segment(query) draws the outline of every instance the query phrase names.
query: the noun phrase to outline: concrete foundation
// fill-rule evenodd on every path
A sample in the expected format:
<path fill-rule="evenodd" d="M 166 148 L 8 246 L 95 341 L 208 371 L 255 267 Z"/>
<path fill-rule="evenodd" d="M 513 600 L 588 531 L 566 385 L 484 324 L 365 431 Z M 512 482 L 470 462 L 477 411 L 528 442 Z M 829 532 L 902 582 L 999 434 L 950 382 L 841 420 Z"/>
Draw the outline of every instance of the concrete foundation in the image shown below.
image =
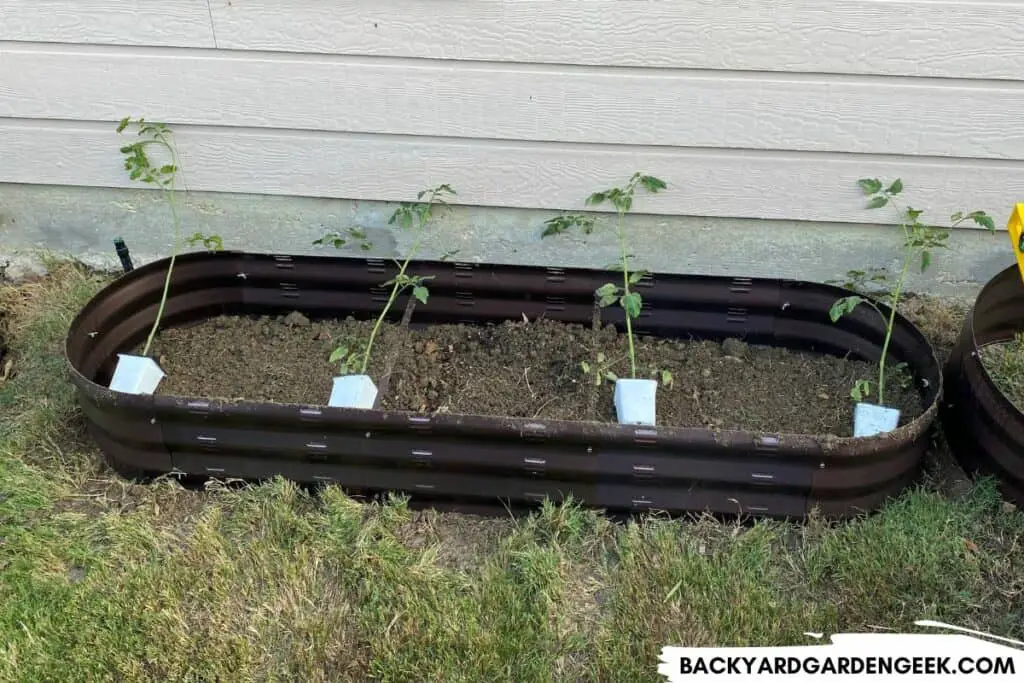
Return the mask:
<path fill-rule="evenodd" d="M 782 277 L 819 281 L 843 277 L 847 270 L 896 266 L 903 234 L 897 227 L 781 221 L 633 215 L 626 218 L 636 266 L 654 271 L 754 277 Z M 123 236 L 137 265 L 169 254 L 173 242 L 169 209 L 155 191 L 32 185 L 0 184 L 0 263 L 7 262 L 10 275 L 39 268 L 39 250 L 69 254 L 94 267 L 120 268 L 112 240 Z M 226 248 L 294 254 L 336 253 L 332 247 L 313 247 L 311 243 L 327 231 L 355 226 L 363 229 L 373 246 L 369 252 L 352 245 L 339 252 L 354 256 L 394 257 L 404 254 L 411 236 L 386 224 L 396 205 L 374 202 L 253 195 L 190 193 L 181 199 L 183 233 L 220 234 Z M 437 223 L 419 256 L 433 259 L 457 249 L 457 260 L 558 266 L 601 267 L 616 261 L 618 252 L 613 215 L 600 221 L 592 236 L 564 235 L 540 239 L 543 223 L 556 212 L 454 206 L 451 214 Z M 1014 261 L 1003 227 L 1006 217 L 996 213 L 997 233 L 971 229 L 954 230 L 948 249 L 937 251 L 928 274 L 912 276 L 908 291 L 971 299 L 988 279 Z"/>

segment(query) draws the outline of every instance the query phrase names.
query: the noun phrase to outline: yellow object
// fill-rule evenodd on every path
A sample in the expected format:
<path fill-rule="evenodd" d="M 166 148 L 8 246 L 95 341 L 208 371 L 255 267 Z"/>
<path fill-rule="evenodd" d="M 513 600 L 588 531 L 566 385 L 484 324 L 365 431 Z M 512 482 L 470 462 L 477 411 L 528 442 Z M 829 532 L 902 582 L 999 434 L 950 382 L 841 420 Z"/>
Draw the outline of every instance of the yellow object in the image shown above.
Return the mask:
<path fill-rule="evenodd" d="M 1008 225 L 1008 230 L 1020 274 L 1024 279 L 1024 203 L 1017 203 L 1011 214 Z"/>

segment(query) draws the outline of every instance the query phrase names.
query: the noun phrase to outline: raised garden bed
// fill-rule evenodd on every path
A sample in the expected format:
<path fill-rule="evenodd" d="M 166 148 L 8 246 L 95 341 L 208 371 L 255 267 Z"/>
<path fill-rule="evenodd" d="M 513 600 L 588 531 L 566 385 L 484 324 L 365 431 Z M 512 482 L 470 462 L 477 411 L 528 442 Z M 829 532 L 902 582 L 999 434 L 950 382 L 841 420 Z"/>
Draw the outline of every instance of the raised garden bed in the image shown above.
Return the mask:
<path fill-rule="evenodd" d="M 986 284 L 964 322 L 960 337 L 945 367 L 947 394 L 941 410 L 944 432 L 956 457 L 970 473 L 995 475 L 1005 496 L 1020 506 L 1024 506 L 1024 414 L 1010 397 L 1019 398 L 1019 388 L 1014 366 L 1024 364 L 1024 355 L 1014 337 L 1024 331 L 1024 284 L 1017 266 L 1013 265 L 1002 271 Z"/>
<path fill-rule="evenodd" d="M 814 507 L 830 517 L 844 517 L 874 508 L 916 478 L 941 389 L 941 375 L 930 345 L 909 322 L 898 316 L 889 352 L 893 363 L 907 362 L 914 384 L 897 397 L 904 418 L 898 430 L 874 438 L 849 438 L 852 404 L 845 394 L 860 362 L 877 362 L 884 335 L 883 323 L 871 310 L 859 309 L 832 323 L 828 309 L 848 290 L 804 282 L 653 274 L 638 283 L 645 305 L 635 328 L 642 336 L 637 360 L 673 371 L 673 387 L 658 391 L 658 427 L 619 425 L 610 406 L 611 389 L 582 374 L 578 364 L 603 348 L 612 357 L 624 319 L 622 309 L 596 307 L 593 293 L 609 276 L 600 271 L 416 261 L 409 273 L 432 276 L 428 305 L 399 299 L 369 371 L 379 378 L 381 410 L 328 408 L 330 374 L 325 349 L 378 313 L 388 294 L 378 286 L 394 274 L 392 265 L 380 261 L 220 252 L 179 256 L 164 315 L 164 331 L 153 346 L 169 376 L 154 397 L 107 390 L 117 353 L 132 351 L 145 337 L 160 298 L 167 261 L 153 263 L 125 275 L 92 300 L 70 327 L 67 350 L 71 373 L 96 440 L 114 465 L 131 474 L 167 472 L 249 478 L 283 475 L 302 482 L 327 481 L 365 491 L 397 490 L 434 498 L 521 503 L 571 495 L 591 506 L 617 510 L 655 509 L 802 518 Z"/>

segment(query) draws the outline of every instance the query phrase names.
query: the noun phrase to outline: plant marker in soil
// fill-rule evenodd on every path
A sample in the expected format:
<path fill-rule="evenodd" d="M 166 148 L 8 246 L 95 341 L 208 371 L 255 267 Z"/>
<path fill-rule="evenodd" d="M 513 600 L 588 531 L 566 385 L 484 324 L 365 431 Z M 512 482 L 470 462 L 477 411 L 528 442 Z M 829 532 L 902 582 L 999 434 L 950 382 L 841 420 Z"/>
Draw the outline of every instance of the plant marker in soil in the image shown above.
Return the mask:
<path fill-rule="evenodd" d="M 152 358 L 128 354 L 118 353 L 118 361 L 109 388 L 114 391 L 118 391 L 131 394 L 152 394 L 165 376 L 164 372 Z"/>
<path fill-rule="evenodd" d="M 859 402 L 855 404 L 854 417 L 854 437 L 868 437 L 893 431 L 898 425 L 901 412 L 897 409 L 875 404 Z"/>
<path fill-rule="evenodd" d="M 333 386 L 328 403 L 328 407 L 337 407 L 367 409 L 374 409 L 378 396 L 378 389 L 370 377 L 366 375 L 347 375 L 333 378 Z"/>
<path fill-rule="evenodd" d="M 620 378 L 615 381 L 614 402 L 618 423 L 623 424 L 655 426 L 656 418 L 656 392 L 658 385 L 657 381 L 650 379 Z"/>

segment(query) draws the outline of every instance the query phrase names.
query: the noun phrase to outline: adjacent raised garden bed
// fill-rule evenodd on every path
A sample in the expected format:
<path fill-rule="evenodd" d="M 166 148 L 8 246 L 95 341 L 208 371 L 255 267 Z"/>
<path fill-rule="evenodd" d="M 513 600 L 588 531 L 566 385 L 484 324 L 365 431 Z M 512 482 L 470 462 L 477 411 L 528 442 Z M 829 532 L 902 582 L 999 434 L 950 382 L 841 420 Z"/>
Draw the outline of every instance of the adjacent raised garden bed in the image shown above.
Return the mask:
<path fill-rule="evenodd" d="M 429 404 L 424 413 L 394 409 L 419 407 L 388 396 L 388 384 L 399 372 L 381 380 L 384 410 L 362 411 L 311 405 L 115 393 L 107 389 L 117 352 L 129 351 L 145 337 L 158 303 L 168 262 L 160 261 L 128 273 L 95 297 L 72 323 L 66 347 L 71 373 L 93 435 L 112 464 L 129 474 L 182 471 L 188 474 L 255 479 L 280 474 L 302 482 L 326 481 L 365 491 L 399 490 L 431 498 L 524 503 L 571 494 L 588 505 L 615 510 L 653 509 L 803 518 L 815 507 L 828 516 L 843 517 L 874 509 L 917 477 L 941 387 L 941 374 L 930 345 L 909 322 L 899 316 L 890 349 L 893 364 L 904 360 L 912 371 L 921 400 L 919 415 L 889 434 L 865 439 L 688 427 L 635 427 L 599 419 L 580 421 L 444 412 Z M 719 340 L 738 337 L 749 343 L 877 361 L 885 330 L 872 310 L 856 311 L 833 325 L 827 313 L 834 300 L 850 292 L 830 286 L 792 281 L 653 274 L 640 283 L 645 306 L 636 331 L 650 337 Z M 223 315 L 284 315 L 297 310 L 314 321 L 351 315 L 365 320 L 378 312 L 387 293 L 378 286 L 394 274 L 391 265 L 381 261 L 221 252 L 179 257 L 165 313 L 165 327 L 201 322 Z M 410 272 L 434 276 L 427 306 L 403 300 L 392 310 L 412 326 L 551 320 L 589 330 L 623 322 L 621 310 L 595 308 L 592 294 L 608 277 L 601 271 L 418 261 Z M 787 387 L 750 385 L 750 393 L 787 401 Z M 390 368 L 409 357 L 398 352 L 379 355 Z M 396 345 L 416 344 L 415 339 L 401 339 Z"/>
<path fill-rule="evenodd" d="M 1004 395 L 983 362 L 986 352 L 991 353 L 993 346 L 1012 342 L 1016 333 L 1024 332 L 1024 287 L 1017 266 L 1013 265 L 1002 271 L 987 283 L 977 298 L 974 306 L 965 319 L 959 339 L 945 367 L 947 395 L 942 405 L 941 417 L 945 434 L 956 457 L 970 473 L 995 475 L 1005 496 L 1020 506 L 1024 506 L 1024 414 Z"/>

